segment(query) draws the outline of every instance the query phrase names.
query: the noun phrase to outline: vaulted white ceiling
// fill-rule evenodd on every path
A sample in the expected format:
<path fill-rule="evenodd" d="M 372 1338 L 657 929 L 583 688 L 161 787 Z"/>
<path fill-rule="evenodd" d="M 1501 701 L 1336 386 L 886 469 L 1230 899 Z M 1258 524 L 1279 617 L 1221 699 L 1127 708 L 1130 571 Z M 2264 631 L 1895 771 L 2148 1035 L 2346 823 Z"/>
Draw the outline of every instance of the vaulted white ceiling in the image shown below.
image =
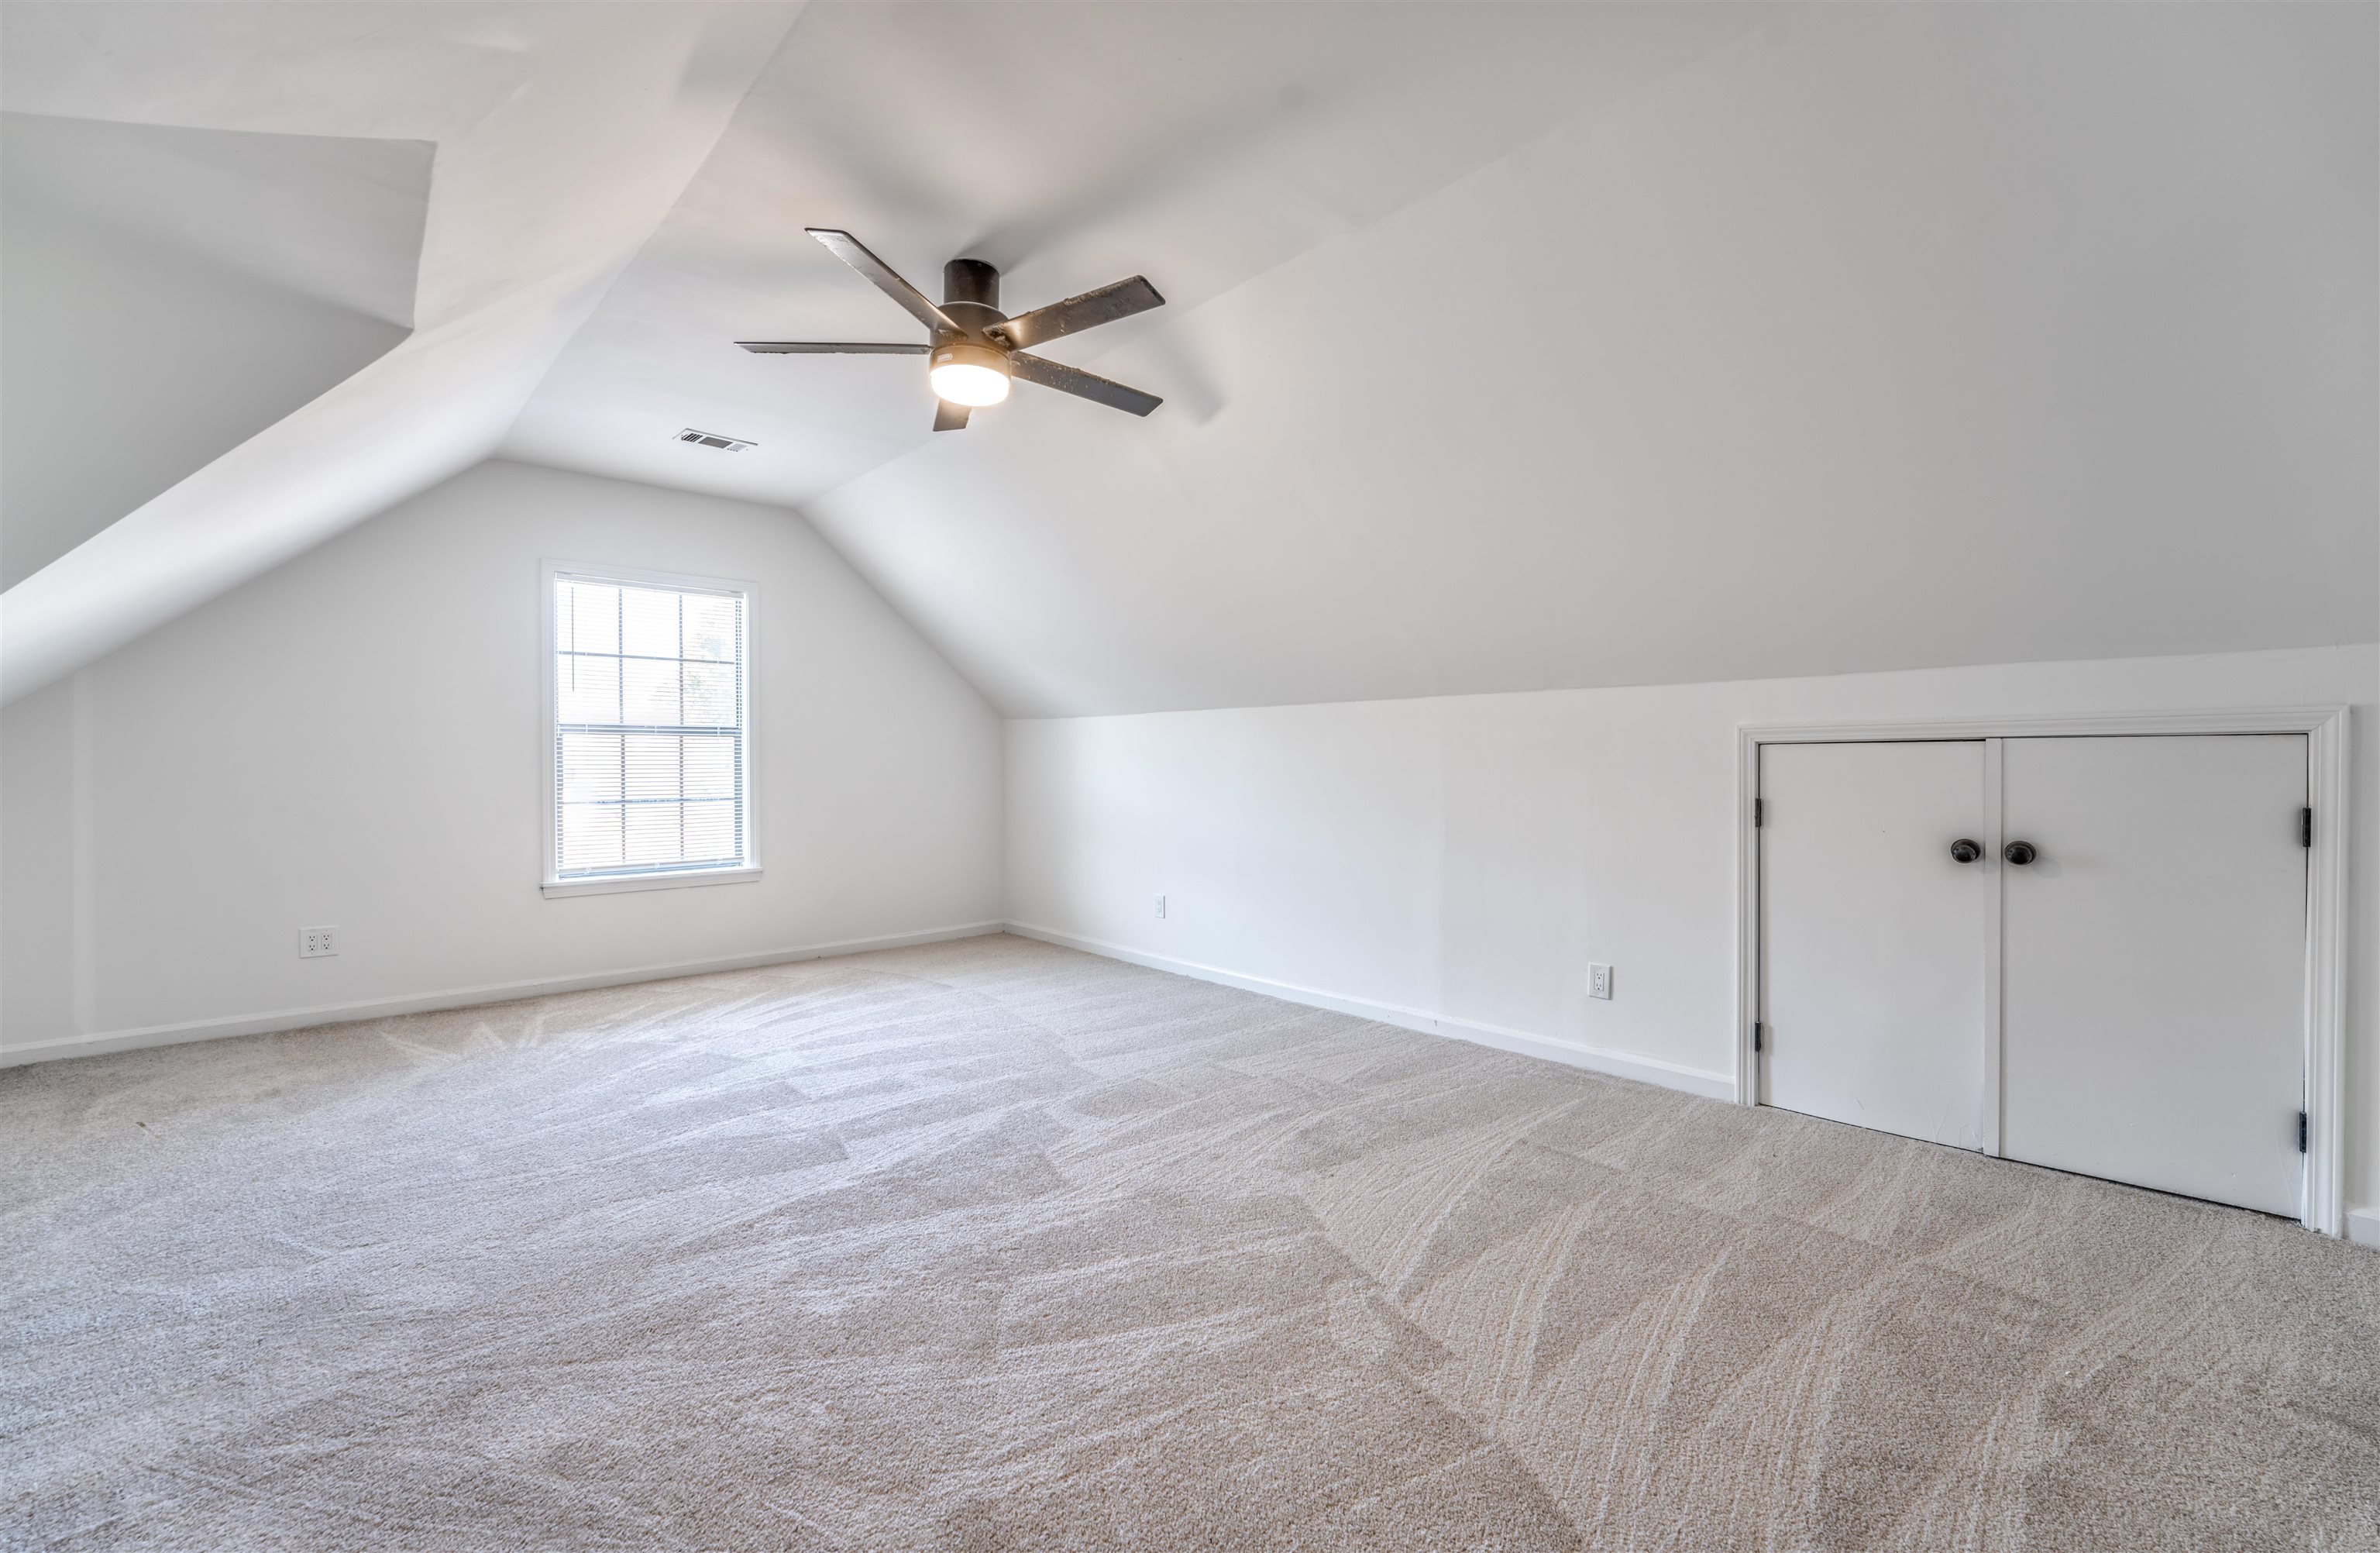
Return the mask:
<path fill-rule="evenodd" d="M 435 148 L 426 141 L 197 129 L 8 113 L 0 116 L 0 588 L 12 587 L 264 429 L 318 398 L 402 342 L 409 333 Z"/>
<path fill-rule="evenodd" d="M 1148 422 L 1032 391 L 807 505 L 820 528 L 1010 711 L 1042 715 L 2276 647 L 2380 639 L 2380 136 L 2373 7 L 1832 6 L 1776 16 L 1611 103 L 1569 116 L 1470 173 L 1119 342 L 1087 336 L 1080 363 L 1172 397 Z"/>
<path fill-rule="evenodd" d="M 2372 641 L 2380 627 L 2380 11 L 2350 6 L 813 6 L 806 7 L 11 6 L 5 97 L 12 110 L 299 133 L 415 135 L 440 142 L 415 338 L 332 394 L 338 458 L 311 462 L 275 427 L 6 594 L 0 650 L 16 661 L 30 614 L 38 663 L 0 665 L 12 692 L 103 640 L 73 619 L 152 620 L 496 446 L 516 457 L 796 506 L 1006 711 L 1064 714 Z M 930 293 L 950 256 L 998 263 L 1011 312 L 1142 272 L 1170 306 L 1048 350 L 1168 398 L 1147 422 L 1029 387 L 941 437 L 914 359 L 747 357 L 735 338 L 909 338 L 908 320 L 800 232 L 820 224 L 852 229 Z M 128 610 L 109 578 L 145 566 L 176 581 Z M 734 456 L 673 443 L 687 424 L 757 441 Z"/>
<path fill-rule="evenodd" d="M 909 340 L 923 335 L 893 304 L 803 233 L 806 226 L 846 227 L 936 299 L 945 260 L 976 257 L 998 265 L 1011 313 L 1145 271 L 1169 300 L 1166 311 L 1050 349 L 1060 360 L 1155 335 L 1220 295 L 1320 245 L 1359 231 L 1563 122 L 1593 112 L 1744 31 L 1750 18 L 1728 7 L 1431 5 L 811 5 L 678 204 L 565 351 L 504 445 L 514 456 L 797 506 L 932 440 L 933 403 L 920 362 L 898 358 L 802 360 L 751 357 L 733 348 L 736 338 Z M 669 440 L 688 424 L 758 443 L 730 460 Z"/>
<path fill-rule="evenodd" d="M 16 0 L 0 12 L 0 104 L 13 113 L 189 129 L 435 142 L 435 165 L 407 339 L 300 409 L 266 427 L 0 594 L 0 700 L 38 687 L 492 453 L 552 359 L 686 186 L 796 12 L 776 5 L 115 4 Z M 274 232 L 250 232 L 258 247 L 274 248 Z"/>

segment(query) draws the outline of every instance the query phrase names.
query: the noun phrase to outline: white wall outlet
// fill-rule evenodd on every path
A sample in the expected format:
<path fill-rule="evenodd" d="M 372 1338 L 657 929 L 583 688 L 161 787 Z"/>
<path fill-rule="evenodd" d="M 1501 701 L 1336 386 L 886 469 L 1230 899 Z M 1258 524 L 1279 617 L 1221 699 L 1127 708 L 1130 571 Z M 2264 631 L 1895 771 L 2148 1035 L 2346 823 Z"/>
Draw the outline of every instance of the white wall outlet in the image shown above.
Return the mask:
<path fill-rule="evenodd" d="M 1593 998 L 1607 999 L 1612 998 L 1612 967 L 1607 964 L 1591 963 L 1588 968 L 1588 996 Z"/>
<path fill-rule="evenodd" d="M 1163 895 L 1157 895 L 1155 899 L 1154 916 L 1159 919 L 1166 918 L 1168 910 L 1167 898 Z"/>
<path fill-rule="evenodd" d="M 301 958 L 314 958 L 338 955 L 337 928 L 334 926 L 302 927 L 299 931 L 299 954 Z"/>

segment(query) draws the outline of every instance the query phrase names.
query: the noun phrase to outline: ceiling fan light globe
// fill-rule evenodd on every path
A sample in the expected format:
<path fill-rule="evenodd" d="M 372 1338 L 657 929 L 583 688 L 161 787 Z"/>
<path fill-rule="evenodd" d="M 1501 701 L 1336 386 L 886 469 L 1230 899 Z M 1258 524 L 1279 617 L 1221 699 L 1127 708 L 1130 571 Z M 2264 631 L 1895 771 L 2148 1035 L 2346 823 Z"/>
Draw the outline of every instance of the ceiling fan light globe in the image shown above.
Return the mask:
<path fill-rule="evenodd" d="M 932 354 L 929 380 L 935 394 L 945 402 L 974 408 L 998 404 L 1007 397 L 1010 387 L 1009 365 L 1002 352 L 984 346 L 959 344 L 936 348 Z"/>
<path fill-rule="evenodd" d="M 992 405 L 1003 401 L 1009 393 L 1009 381 L 1006 376 L 990 369 L 966 363 L 936 368 L 929 374 L 933 389 L 940 398 L 951 403 L 974 408 Z"/>

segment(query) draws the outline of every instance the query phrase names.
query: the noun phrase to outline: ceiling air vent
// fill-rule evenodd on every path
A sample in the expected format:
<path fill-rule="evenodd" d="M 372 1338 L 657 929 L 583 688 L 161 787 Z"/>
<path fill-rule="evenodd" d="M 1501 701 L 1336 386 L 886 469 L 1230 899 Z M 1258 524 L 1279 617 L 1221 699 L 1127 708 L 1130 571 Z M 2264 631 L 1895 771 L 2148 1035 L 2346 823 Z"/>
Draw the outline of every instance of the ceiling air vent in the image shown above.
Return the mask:
<path fill-rule="evenodd" d="M 677 437 L 678 441 L 711 448 L 735 452 L 740 452 L 754 446 L 753 443 L 689 428 L 681 431 Z"/>

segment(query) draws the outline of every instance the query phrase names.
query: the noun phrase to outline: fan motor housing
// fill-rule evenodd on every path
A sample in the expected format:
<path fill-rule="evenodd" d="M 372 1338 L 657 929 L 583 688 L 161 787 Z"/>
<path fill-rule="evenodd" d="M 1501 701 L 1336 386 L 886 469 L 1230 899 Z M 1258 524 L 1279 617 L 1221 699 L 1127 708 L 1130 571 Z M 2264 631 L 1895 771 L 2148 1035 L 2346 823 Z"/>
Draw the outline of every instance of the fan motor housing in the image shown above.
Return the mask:
<path fill-rule="evenodd" d="M 978 336 L 1007 317 L 999 308 L 999 271 L 987 262 L 958 258 L 945 263 L 942 312 L 971 335 Z"/>
<path fill-rule="evenodd" d="M 944 305 L 946 309 L 953 304 L 971 305 L 996 312 L 999 305 L 999 271 L 989 263 L 968 259 L 954 259 L 945 263 L 944 270 Z"/>

